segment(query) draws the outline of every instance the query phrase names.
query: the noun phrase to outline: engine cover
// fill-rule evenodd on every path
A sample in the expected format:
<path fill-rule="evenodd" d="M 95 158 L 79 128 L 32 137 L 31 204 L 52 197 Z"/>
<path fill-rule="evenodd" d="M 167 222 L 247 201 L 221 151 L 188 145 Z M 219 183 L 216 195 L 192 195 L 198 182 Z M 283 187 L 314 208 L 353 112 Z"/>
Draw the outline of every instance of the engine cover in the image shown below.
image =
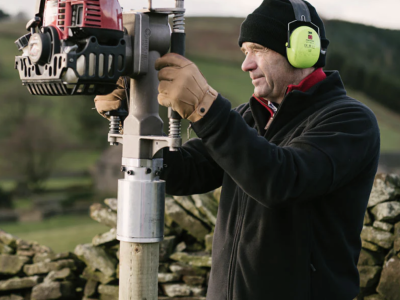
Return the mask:
<path fill-rule="evenodd" d="M 61 49 L 61 53 L 53 53 L 45 64 L 41 62 L 35 63 L 30 55 L 30 48 L 25 55 L 15 57 L 15 67 L 19 72 L 22 84 L 26 86 L 31 94 L 36 95 L 93 95 L 110 93 L 115 88 L 115 84 L 119 77 L 124 74 L 126 62 L 126 43 L 125 38 L 120 39 L 117 45 L 106 45 L 100 44 L 94 35 L 85 40 L 83 50 L 78 49 L 83 47 L 72 44 L 69 46 L 64 45 Z M 38 45 L 35 43 L 30 43 L 28 47 Z M 43 59 L 43 55 L 39 56 Z"/>

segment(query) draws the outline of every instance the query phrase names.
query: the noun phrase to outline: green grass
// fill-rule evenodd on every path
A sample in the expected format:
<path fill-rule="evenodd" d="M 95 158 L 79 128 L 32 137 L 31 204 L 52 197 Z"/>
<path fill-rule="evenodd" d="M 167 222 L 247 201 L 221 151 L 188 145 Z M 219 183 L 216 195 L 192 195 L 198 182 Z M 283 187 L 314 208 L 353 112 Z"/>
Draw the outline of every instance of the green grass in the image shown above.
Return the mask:
<path fill-rule="evenodd" d="M 394 112 L 375 101 L 370 98 L 364 93 L 348 89 L 349 96 L 353 97 L 366 105 L 373 111 L 377 118 L 380 130 L 381 136 L 381 152 L 400 152 L 400 115 Z"/>
<path fill-rule="evenodd" d="M 56 253 L 67 251 L 73 251 L 77 244 L 91 243 L 92 238 L 96 235 L 108 231 L 109 228 L 94 221 L 88 216 L 60 216 L 48 219 L 41 222 L 18 223 L 6 224 L 0 224 L 0 229 L 26 240 L 39 242 L 37 243 L 51 247 Z"/>
<path fill-rule="evenodd" d="M 44 184 L 44 188 L 47 189 L 55 190 L 64 189 L 68 188 L 72 186 L 87 186 L 92 184 L 92 177 L 88 177 L 84 176 L 86 177 L 77 177 L 55 178 L 51 178 L 47 181 Z M 6 191 L 10 191 L 14 189 L 16 184 L 17 183 L 13 180 L 1 180 L 0 182 L 0 186 L 2 190 Z"/>
<path fill-rule="evenodd" d="M 56 164 L 56 172 L 82 172 L 89 171 L 94 165 L 101 155 L 101 151 L 87 150 L 73 150 L 69 151 L 60 157 Z M 106 137 L 106 132 L 105 135 Z"/>

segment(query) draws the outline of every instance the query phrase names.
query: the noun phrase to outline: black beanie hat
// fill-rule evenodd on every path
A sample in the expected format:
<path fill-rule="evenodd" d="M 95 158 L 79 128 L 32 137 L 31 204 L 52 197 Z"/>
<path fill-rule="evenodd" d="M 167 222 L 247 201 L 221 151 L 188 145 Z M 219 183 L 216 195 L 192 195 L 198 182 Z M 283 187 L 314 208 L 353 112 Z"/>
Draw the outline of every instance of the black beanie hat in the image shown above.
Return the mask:
<path fill-rule="evenodd" d="M 244 42 L 251 42 L 259 44 L 275 51 L 287 58 L 285 45 L 287 41 L 288 24 L 293 21 L 296 20 L 293 7 L 289 0 L 264 0 L 262 4 L 252 13 L 248 16 L 242 24 L 239 39 L 239 46 L 241 47 Z M 312 23 L 319 27 L 321 43 L 322 49 L 326 50 L 329 44 L 329 40 L 325 36 L 325 29 L 322 21 L 313 6 L 306 1 L 304 1 L 310 12 Z M 319 59 L 314 66 L 315 68 L 324 67 L 326 63 L 326 55 L 321 54 Z"/>

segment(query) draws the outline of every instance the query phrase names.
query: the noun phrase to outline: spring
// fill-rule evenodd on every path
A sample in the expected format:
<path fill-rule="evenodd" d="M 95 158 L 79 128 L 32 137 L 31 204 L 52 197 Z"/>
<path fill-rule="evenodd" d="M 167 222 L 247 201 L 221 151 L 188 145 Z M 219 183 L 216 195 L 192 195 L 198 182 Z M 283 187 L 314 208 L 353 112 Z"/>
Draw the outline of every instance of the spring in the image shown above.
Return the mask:
<path fill-rule="evenodd" d="M 112 134 L 119 134 L 120 132 L 120 125 L 121 127 L 120 117 L 118 116 L 110 116 L 110 122 L 109 133 Z"/>
<path fill-rule="evenodd" d="M 181 121 L 176 119 L 169 119 L 169 137 L 172 138 L 179 138 L 181 134 Z"/>
<path fill-rule="evenodd" d="M 180 33 L 184 33 L 185 31 L 185 22 L 184 13 L 182 12 L 177 12 L 174 14 L 173 21 L 173 32 Z"/>

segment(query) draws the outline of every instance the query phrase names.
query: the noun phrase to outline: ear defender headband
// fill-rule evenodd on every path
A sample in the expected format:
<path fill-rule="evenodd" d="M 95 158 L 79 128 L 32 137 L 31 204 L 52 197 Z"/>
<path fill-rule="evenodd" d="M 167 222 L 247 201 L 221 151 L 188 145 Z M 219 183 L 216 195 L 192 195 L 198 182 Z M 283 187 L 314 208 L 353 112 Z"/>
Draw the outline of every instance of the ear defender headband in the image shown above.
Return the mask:
<path fill-rule="evenodd" d="M 321 48 L 321 42 L 320 38 L 319 27 L 312 23 L 311 20 L 310 12 L 306 4 L 301 0 L 289 0 L 293 7 L 296 20 L 293 21 L 288 24 L 288 40 L 286 44 L 286 51 L 288 60 L 291 65 L 296 68 L 301 68 L 303 69 L 313 67 L 317 62 L 321 54 L 325 54 Z M 296 28 L 293 31 L 292 28 Z"/>

